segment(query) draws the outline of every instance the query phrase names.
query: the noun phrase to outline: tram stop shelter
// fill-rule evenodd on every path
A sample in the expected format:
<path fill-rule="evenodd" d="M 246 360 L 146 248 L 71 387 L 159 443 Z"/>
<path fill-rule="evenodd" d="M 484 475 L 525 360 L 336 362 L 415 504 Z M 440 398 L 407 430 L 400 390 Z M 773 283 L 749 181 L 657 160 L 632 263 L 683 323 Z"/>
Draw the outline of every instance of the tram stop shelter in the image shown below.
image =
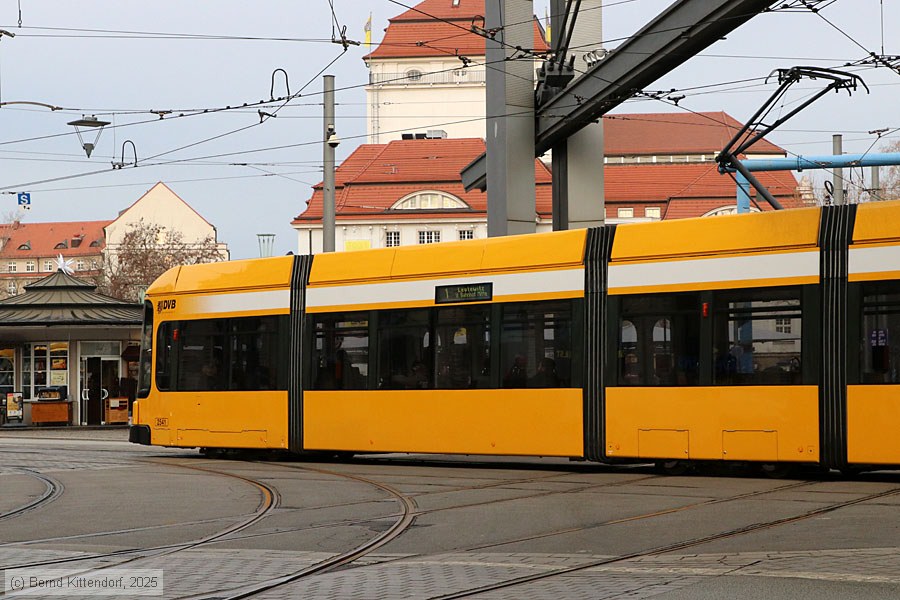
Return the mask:
<path fill-rule="evenodd" d="M 98 293 L 94 284 L 75 277 L 61 270 L 27 286 L 22 294 L 0 301 L 0 425 L 93 425 L 127 423 L 129 408 L 134 399 L 139 355 L 139 339 L 142 320 L 142 305 L 120 300 Z"/>

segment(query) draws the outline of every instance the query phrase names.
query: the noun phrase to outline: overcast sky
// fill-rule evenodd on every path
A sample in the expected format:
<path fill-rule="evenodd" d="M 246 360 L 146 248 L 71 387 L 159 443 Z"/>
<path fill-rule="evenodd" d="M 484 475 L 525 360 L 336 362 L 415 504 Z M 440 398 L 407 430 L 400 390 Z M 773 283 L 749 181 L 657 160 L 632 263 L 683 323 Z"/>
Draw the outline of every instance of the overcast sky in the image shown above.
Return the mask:
<path fill-rule="evenodd" d="M 0 4 L 0 27 L 17 35 L 0 38 L 0 102 L 33 101 L 64 107 L 63 112 L 19 104 L 0 107 L 0 190 L 32 192 L 32 208 L 24 217 L 28 222 L 112 219 L 158 181 L 163 181 L 218 228 L 219 239 L 228 243 L 235 259 L 258 255 L 256 233 L 276 233 L 276 254 L 296 249 L 296 236 L 288 223 L 304 209 L 313 184 L 321 180 L 321 70 L 337 59 L 326 71 L 337 77 L 339 161 L 365 140 L 365 48 L 332 45 L 332 18 L 328 0 L 190 1 L 158 0 L 154 2 L 3 0 Z M 652 90 L 679 89 L 679 106 L 652 99 L 625 103 L 615 112 L 725 111 L 741 121 L 748 119 L 777 87 L 759 80 L 775 69 L 801 65 L 841 68 L 872 53 L 900 54 L 900 0 L 836 0 L 819 12 L 778 12 L 759 16 L 652 86 Z M 872 92 L 829 94 L 768 138 L 794 155 L 830 154 L 832 133 L 843 133 L 845 152 L 878 151 L 886 142 L 900 140 L 900 74 L 885 68 L 854 67 Z M 373 40 L 378 41 L 389 17 L 400 13 L 414 0 L 332 0 L 338 21 L 351 39 L 362 40 L 364 23 L 373 12 Z M 604 10 L 603 38 L 611 49 L 671 3 L 664 0 L 610 0 Z M 287 70 L 291 92 L 302 94 L 261 125 L 257 106 L 244 110 L 215 110 L 270 99 L 273 70 Z M 86 158 L 72 127 L 65 124 L 85 114 L 115 123 L 103 130 L 91 159 Z M 121 161 L 124 140 L 134 142 L 139 168 L 112 169 L 111 161 Z M 821 84 L 804 81 L 778 110 L 788 110 Z M 16 209 L 15 195 L 0 195 L 0 214 L 7 215 Z M 275 79 L 274 97 L 287 95 L 281 75 Z M 543 17 L 546 1 L 535 0 L 535 12 Z M 889 129 L 882 139 L 868 131 Z M 134 161 L 129 144 L 123 161 Z M 151 111 L 172 111 L 161 118 Z M 733 86 L 722 83 L 754 79 Z"/>

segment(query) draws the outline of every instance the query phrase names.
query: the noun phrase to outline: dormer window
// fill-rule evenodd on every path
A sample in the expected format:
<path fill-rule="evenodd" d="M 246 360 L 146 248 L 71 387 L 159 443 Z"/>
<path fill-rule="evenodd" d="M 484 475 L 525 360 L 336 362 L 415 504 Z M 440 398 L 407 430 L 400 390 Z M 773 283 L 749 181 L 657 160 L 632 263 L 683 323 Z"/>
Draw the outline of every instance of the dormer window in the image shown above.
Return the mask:
<path fill-rule="evenodd" d="M 463 201 L 448 193 L 437 191 L 421 191 L 409 195 L 396 202 L 391 208 L 391 210 L 424 210 L 447 209 L 466 209 L 470 207 Z"/>
<path fill-rule="evenodd" d="M 31 250 L 32 248 L 30 244 L 30 241 L 29 241 L 22 244 L 18 247 L 18 250 Z"/>
<path fill-rule="evenodd" d="M 90 247 L 95 247 L 93 248 L 100 247 L 101 243 L 101 240 L 98 239 L 91 242 Z"/>
<path fill-rule="evenodd" d="M 57 249 L 67 249 L 68 245 L 66 241 L 62 241 L 58 243 L 57 243 L 54 248 Z"/>

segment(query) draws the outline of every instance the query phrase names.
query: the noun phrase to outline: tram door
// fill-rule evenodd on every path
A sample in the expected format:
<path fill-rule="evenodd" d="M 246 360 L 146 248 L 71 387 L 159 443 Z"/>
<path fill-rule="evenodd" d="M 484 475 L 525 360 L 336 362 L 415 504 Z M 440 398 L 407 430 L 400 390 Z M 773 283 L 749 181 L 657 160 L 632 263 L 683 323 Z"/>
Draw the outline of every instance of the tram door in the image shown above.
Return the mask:
<path fill-rule="evenodd" d="M 86 415 L 86 424 L 91 425 L 100 425 L 103 420 L 103 409 L 104 401 L 112 395 L 117 396 L 119 383 L 119 358 L 83 357 L 81 363 L 81 385 L 82 415 Z"/>

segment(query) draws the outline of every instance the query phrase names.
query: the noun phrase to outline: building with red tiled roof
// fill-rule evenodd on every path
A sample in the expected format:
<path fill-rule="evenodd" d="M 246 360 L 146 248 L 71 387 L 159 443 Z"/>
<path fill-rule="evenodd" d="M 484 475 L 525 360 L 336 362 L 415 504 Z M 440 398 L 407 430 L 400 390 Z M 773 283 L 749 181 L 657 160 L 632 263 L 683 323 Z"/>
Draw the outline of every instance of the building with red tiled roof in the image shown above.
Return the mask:
<path fill-rule="evenodd" d="M 483 139 L 415 139 L 359 146 L 336 171 L 336 249 L 348 250 L 486 237 L 487 195 L 477 191 L 466 192 L 461 183 L 460 170 L 485 150 Z M 690 163 L 608 164 L 604 166 L 607 221 L 611 223 L 705 216 L 733 211 L 736 204 L 736 189 L 733 179 L 718 173 L 716 163 L 709 161 Z M 306 208 L 291 224 L 298 231 L 299 253 L 314 253 L 322 250 L 322 187 L 316 185 Z M 551 194 L 552 181 L 549 169 L 540 161 L 535 160 L 536 189 L 535 220 L 538 232 L 552 228 Z M 790 172 L 758 173 L 760 179 L 786 208 L 802 206 L 794 176 Z M 764 202 L 757 210 L 770 210 Z"/>
<path fill-rule="evenodd" d="M 711 161 L 737 133 L 743 125 L 725 111 L 707 112 L 616 114 L 604 115 L 605 151 L 608 163 L 658 162 Z M 770 158 L 786 156 L 786 151 L 764 139 L 752 146 L 747 158 Z"/>
<path fill-rule="evenodd" d="M 402 133 L 414 131 L 442 130 L 451 138 L 484 138 L 485 59 L 485 37 L 473 31 L 472 26 L 484 26 L 485 0 L 424 0 L 401 14 L 390 19 L 383 38 L 364 59 L 370 70 L 369 83 L 366 87 L 367 107 L 367 133 L 369 143 L 384 143 L 401 138 Z M 544 32 L 536 18 L 532 20 L 533 49 L 540 53 L 547 50 Z"/>
<path fill-rule="evenodd" d="M 115 254 L 128 230 L 144 222 L 159 225 L 167 230 L 178 231 L 185 243 L 199 243 L 209 238 L 217 240 L 216 228 L 160 181 L 112 220 L 45 223 L 26 223 L 19 221 L 0 225 L 0 298 L 17 295 L 28 285 L 56 271 L 60 267 L 58 258 L 62 256 L 64 262 L 77 276 L 95 279 L 100 276 L 104 266 L 115 260 Z M 219 243 L 221 256 L 227 259 L 228 251 L 225 243 Z"/>
<path fill-rule="evenodd" d="M 336 247 L 342 249 L 360 249 L 417 243 L 421 240 L 444 241 L 486 236 L 486 195 L 478 191 L 465 192 L 460 179 L 460 170 L 486 149 L 482 139 L 426 139 L 398 140 L 383 144 L 359 146 L 338 168 L 335 175 L 336 217 Z M 322 247 L 322 183 L 315 186 L 305 211 L 294 219 L 292 225 L 298 232 L 300 253 L 320 252 Z M 535 160 L 535 174 L 538 184 L 538 202 L 550 209 L 550 172 L 542 162 Z"/>
<path fill-rule="evenodd" d="M 390 18 L 382 40 L 375 49 L 363 58 L 367 61 L 394 58 L 436 58 L 461 55 L 470 58 L 483 58 L 485 54 L 485 36 L 473 31 L 473 26 L 484 28 L 485 0 L 424 0 L 397 16 Z M 544 38 L 544 32 L 538 21 L 533 19 L 533 50 L 541 52 L 546 51 L 548 46 Z"/>
<path fill-rule="evenodd" d="M 104 228 L 112 221 L 63 222 L 45 223 L 25 223 L 17 221 L 0 226 L 0 276 L 3 280 L 0 294 L 4 297 L 18 294 L 27 285 L 57 271 L 59 255 L 69 263 L 71 268 L 83 276 L 94 276 L 99 274 L 105 242 Z"/>
<path fill-rule="evenodd" d="M 369 144 L 360 147 L 339 167 L 336 178 L 336 248 L 349 249 L 461 239 L 486 235 L 486 196 L 479 192 L 464 192 L 459 171 L 484 150 L 485 89 L 483 68 L 476 59 L 484 59 L 484 38 L 471 30 L 483 22 L 485 0 L 425 0 L 391 19 L 380 44 L 365 57 L 370 70 L 370 81 L 366 89 Z M 597 166 L 604 169 L 606 218 L 608 222 L 696 217 L 734 211 L 737 190 L 732 178 L 718 174 L 714 159 L 741 127 L 741 123 L 722 111 L 698 113 L 615 114 L 604 117 L 604 157 L 597 155 Z M 318 184 L 304 211 L 292 223 L 299 233 L 299 249 L 303 254 L 321 250 L 322 191 Z M 535 221 L 538 231 L 551 228 L 551 181 L 548 167 L 536 161 Z M 786 208 L 802 205 L 792 173 L 757 174 Z M 748 157 L 783 157 L 787 152 L 767 140 L 759 140 Z M 534 49 L 546 51 L 542 28 L 534 19 Z M 599 27 L 601 10 L 593 11 L 594 26 Z M 769 210 L 768 204 L 754 209 Z"/>
<path fill-rule="evenodd" d="M 718 173 L 717 164 L 713 162 L 680 164 L 673 163 L 608 165 L 604 167 L 607 222 L 622 222 L 643 218 L 649 220 L 699 217 L 734 212 L 736 205 L 736 185 L 732 178 Z M 789 171 L 761 172 L 754 174 L 785 208 L 797 208 L 805 205 L 797 192 L 797 181 Z M 771 210 L 765 201 L 760 199 L 753 207 L 758 210 Z"/>

